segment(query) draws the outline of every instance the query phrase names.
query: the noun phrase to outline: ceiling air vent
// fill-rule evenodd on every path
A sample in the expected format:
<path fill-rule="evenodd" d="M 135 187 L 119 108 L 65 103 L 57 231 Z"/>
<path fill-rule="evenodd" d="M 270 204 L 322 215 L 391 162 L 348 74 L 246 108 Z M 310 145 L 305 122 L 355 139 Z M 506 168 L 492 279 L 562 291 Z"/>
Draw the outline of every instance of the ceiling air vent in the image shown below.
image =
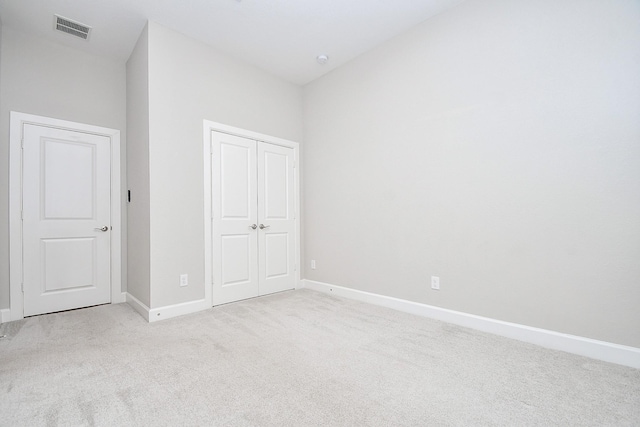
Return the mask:
<path fill-rule="evenodd" d="M 78 37 L 85 40 L 88 40 L 90 34 L 91 28 L 87 25 L 76 22 L 58 15 L 54 15 L 54 28 L 59 31 Z"/>

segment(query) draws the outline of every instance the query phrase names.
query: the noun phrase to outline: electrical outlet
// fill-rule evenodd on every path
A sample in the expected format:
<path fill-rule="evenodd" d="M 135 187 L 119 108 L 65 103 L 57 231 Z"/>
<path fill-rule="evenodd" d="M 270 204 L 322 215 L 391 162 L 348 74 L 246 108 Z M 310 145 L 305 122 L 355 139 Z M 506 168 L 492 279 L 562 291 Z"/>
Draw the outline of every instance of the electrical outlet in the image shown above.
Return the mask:
<path fill-rule="evenodd" d="M 435 290 L 439 290 L 440 288 L 439 276 L 431 276 L 431 288 Z"/>
<path fill-rule="evenodd" d="M 314 269 L 315 271 L 316 267 L 316 262 L 315 260 L 311 260 L 311 269 Z"/>
<path fill-rule="evenodd" d="M 188 274 L 181 274 L 180 277 L 180 286 L 183 287 L 187 286 L 188 284 Z"/>

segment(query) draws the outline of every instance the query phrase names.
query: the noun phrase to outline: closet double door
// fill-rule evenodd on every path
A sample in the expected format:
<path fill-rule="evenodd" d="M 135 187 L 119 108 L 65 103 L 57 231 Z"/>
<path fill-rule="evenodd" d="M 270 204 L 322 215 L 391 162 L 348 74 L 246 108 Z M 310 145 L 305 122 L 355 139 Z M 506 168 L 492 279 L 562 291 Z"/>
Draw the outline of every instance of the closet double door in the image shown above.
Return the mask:
<path fill-rule="evenodd" d="M 212 193 L 213 228 L 212 232 L 213 282 L 213 305 L 217 305 L 295 288 L 296 233 L 295 208 L 294 149 L 219 132 L 212 132 Z"/>

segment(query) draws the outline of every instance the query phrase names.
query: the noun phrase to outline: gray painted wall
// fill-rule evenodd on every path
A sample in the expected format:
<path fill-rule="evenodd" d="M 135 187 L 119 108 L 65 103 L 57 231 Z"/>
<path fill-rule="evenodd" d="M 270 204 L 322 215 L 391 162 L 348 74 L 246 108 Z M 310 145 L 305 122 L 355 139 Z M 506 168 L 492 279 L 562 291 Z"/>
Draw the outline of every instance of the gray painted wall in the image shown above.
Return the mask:
<path fill-rule="evenodd" d="M 552 1 L 468 0 L 304 87 L 305 264 L 317 260 L 317 270 L 306 269 L 305 278 L 518 323 L 640 348 L 640 117 L 640 2 L 628 1 Z M 430 275 L 441 276 L 441 291 L 430 290 Z"/>
<path fill-rule="evenodd" d="M 128 188 L 132 194 L 131 203 L 127 202 L 128 224 L 128 292 L 148 307 L 150 303 L 150 227 L 149 220 L 150 216 L 149 191 L 149 125 L 148 32 L 146 25 L 126 64 L 127 72 L 127 132 L 128 136 L 127 151 L 127 170 Z"/>
<path fill-rule="evenodd" d="M 203 44 L 155 23 L 149 22 L 149 124 L 150 224 L 150 257 L 151 309 L 204 298 L 204 190 L 203 141 L 202 128 L 204 119 L 292 140 L 299 141 L 302 135 L 302 91 L 300 87 L 290 84 L 263 71 L 220 54 Z M 179 274 L 189 274 L 189 286 L 179 287 Z"/>
<path fill-rule="evenodd" d="M 10 110 L 117 129 L 121 131 L 122 168 L 124 172 L 126 157 L 126 98 L 125 67 L 124 63 L 87 54 L 80 51 L 17 32 L 3 26 L 0 53 L 2 59 L 0 66 L 0 91 L 2 95 L 0 102 L 0 217 L 0 308 L 9 308 L 9 238 L 8 211 L 9 122 Z M 123 287 L 126 283 L 126 250 L 123 251 Z M 123 215 L 122 239 L 126 249 L 126 216 Z M 124 191 L 126 181 L 123 171 L 122 183 Z M 126 207 L 123 203 L 123 212 Z"/>

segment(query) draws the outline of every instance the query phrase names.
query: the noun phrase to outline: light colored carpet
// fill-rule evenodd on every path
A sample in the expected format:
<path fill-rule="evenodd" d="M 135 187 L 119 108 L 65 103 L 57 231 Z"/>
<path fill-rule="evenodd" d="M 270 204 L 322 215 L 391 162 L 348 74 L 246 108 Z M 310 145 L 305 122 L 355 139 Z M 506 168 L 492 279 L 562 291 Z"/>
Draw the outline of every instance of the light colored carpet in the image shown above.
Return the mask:
<path fill-rule="evenodd" d="M 609 364 L 382 308 L 302 289 L 219 307 L 209 311 L 148 324 L 127 305 L 110 305 L 31 318 L 0 325 L 0 359 L 0 426 L 62 425 L 163 425 L 295 426 L 346 425 L 350 426 L 527 425 L 640 425 L 640 370 Z"/>

